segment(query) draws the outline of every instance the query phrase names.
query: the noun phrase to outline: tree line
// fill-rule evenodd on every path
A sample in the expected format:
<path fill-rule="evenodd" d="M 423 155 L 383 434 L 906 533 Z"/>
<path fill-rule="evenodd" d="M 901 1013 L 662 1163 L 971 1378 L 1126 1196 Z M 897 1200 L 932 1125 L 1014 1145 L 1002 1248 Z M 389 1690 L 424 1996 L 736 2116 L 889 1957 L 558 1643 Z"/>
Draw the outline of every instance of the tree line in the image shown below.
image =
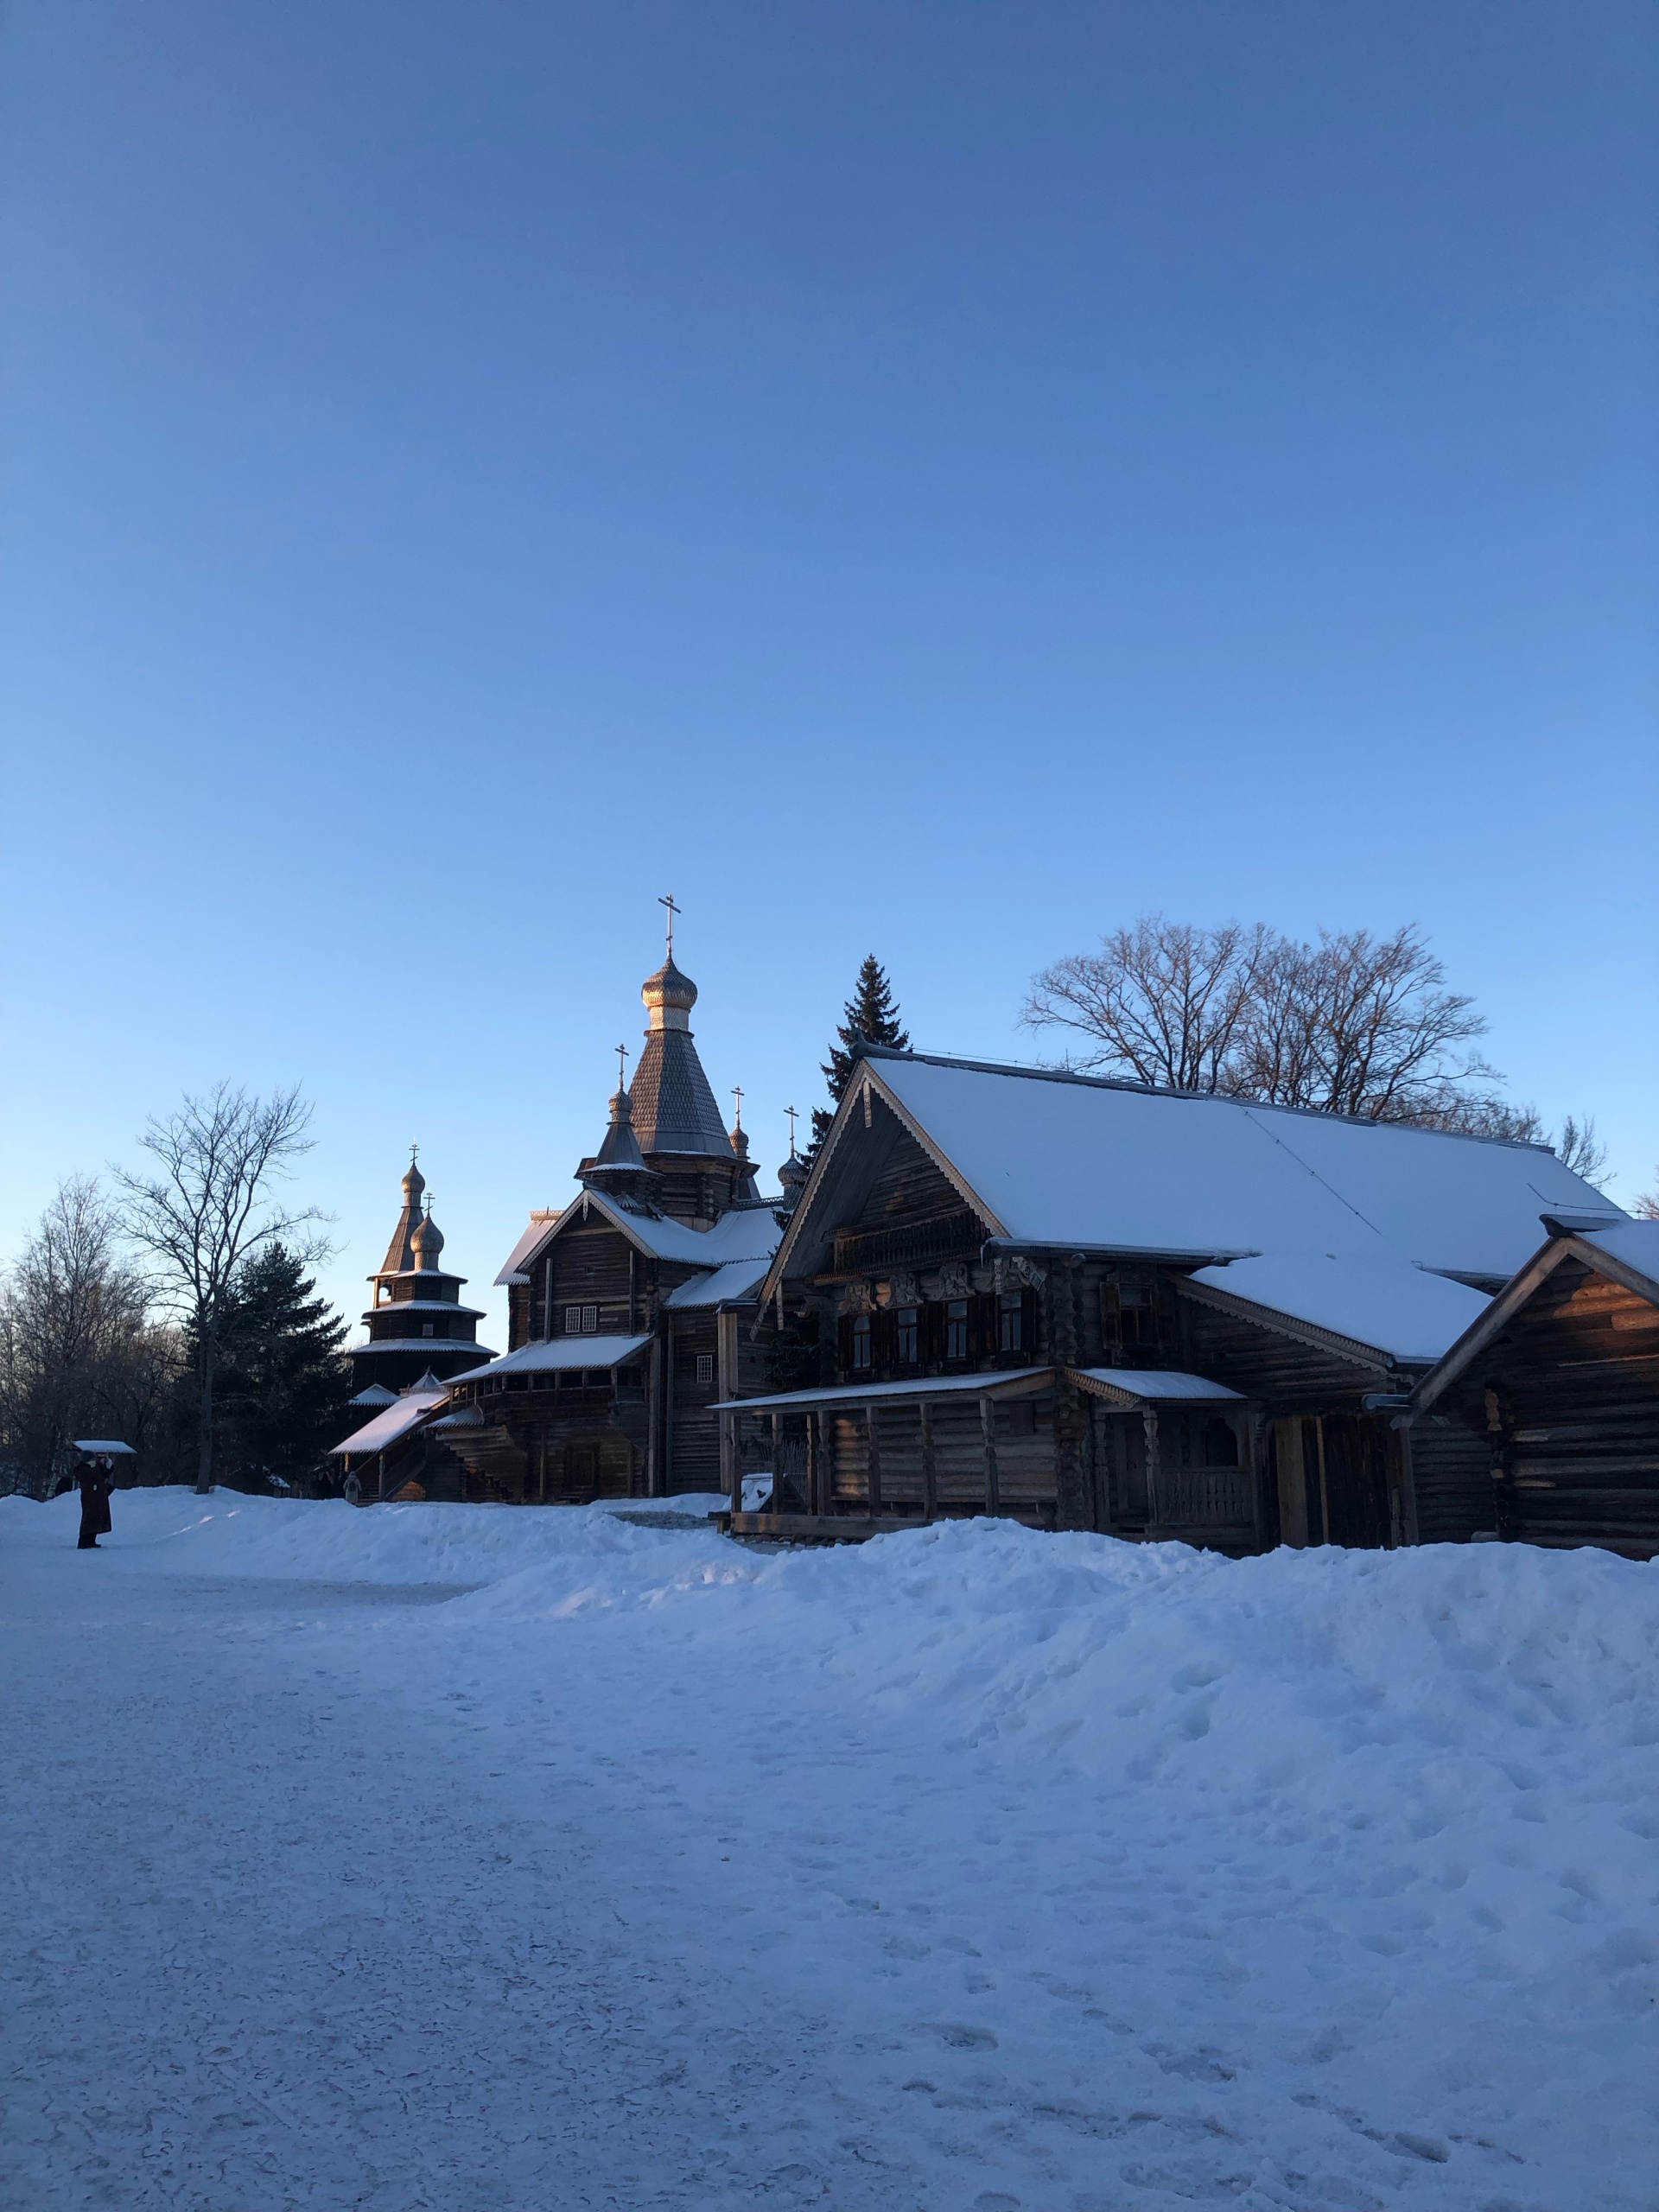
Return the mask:
<path fill-rule="evenodd" d="M 307 1150 L 309 1110 L 292 1089 L 263 1100 L 225 1084 L 145 1127 L 143 1170 L 115 1172 L 110 1191 L 83 1177 L 64 1182 L 0 1285 L 0 1489 L 48 1497 L 70 1478 L 79 1438 L 124 1440 L 138 1452 L 140 1479 L 284 1492 L 313 1485 L 322 1452 L 342 1434 L 353 1386 L 343 1348 L 349 1326 L 316 1294 L 311 1268 L 327 1254 L 316 1209 L 284 1205 L 276 1189 Z"/>

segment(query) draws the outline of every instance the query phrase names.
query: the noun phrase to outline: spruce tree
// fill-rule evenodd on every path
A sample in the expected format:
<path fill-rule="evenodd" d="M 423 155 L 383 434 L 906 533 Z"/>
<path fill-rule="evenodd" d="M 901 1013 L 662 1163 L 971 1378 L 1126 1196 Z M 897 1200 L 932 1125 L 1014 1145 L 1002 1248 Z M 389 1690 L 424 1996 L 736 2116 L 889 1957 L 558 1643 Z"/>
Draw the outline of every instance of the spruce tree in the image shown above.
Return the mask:
<path fill-rule="evenodd" d="M 349 1424 L 350 1369 L 341 1352 L 349 1325 L 320 1297 L 298 1258 L 279 1243 L 267 1248 L 238 1269 L 220 1318 L 214 1413 L 217 1479 L 231 1487 L 257 1491 L 274 1487 L 300 1488 Z"/>
<path fill-rule="evenodd" d="M 813 1109 L 812 1134 L 808 1161 L 814 1160 L 828 1132 L 853 1071 L 855 1046 L 859 1039 L 899 1050 L 908 1049 L 910 1039 L 902 1026 L 888 976 L 873 953 L 865 957 L 858 972 L 855 994 L 847 1002 L 823 1071 L 833 1103 L 830 1109 Z"/>

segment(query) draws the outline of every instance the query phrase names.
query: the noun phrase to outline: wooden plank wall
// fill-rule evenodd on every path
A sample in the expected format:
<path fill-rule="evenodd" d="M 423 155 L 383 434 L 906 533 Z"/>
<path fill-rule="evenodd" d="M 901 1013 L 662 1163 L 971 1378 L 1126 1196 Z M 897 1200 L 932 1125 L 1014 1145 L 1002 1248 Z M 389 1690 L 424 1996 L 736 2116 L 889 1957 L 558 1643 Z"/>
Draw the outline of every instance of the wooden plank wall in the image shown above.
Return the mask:
<path fill-rule="evenodd" d="M 1594 1542 L 1643 1558 L 1659 1551 L 1659 1306 L 1575 1262 L 1562 1262 L 1511 1322 L 1461 1395 L 1466 1418 L 1473 1416 L 1472 1386 L 1478 1380 L 1489 1424 L 1495 1420 L 1506 1479 L 1500 1486 L 1499 1523 L 1503 1534 L 1554 1547 Z M 1484 1394 L 1494 1390 L 1495 1404 L 1487 1409 Z"/>
<path fill-rule="evenodd" d="M 1427 1419 L 1413 1423 L 1407 1443 L 1416 1506 L 1419 1543 L 1467 1542 L 1477 1534 L 1497 1530 L 1495 1487 L 1491 1474 L 1492 1452 L 1487 1437 L 1446 1420 Z"/>

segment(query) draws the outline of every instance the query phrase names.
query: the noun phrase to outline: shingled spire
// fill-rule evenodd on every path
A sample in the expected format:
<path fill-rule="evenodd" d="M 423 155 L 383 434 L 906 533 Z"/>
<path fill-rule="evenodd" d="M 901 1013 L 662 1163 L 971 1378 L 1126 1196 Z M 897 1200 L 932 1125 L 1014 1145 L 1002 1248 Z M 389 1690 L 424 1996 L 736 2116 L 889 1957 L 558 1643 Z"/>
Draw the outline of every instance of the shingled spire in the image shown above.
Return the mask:
<path fill-rule="evenodd" d="M 409 1271 L 415 1264 L 412 1248 L 412 1236 L 423 1219 L 422 1203 L 427 1185 L 416 1163 L 415 1148 L 411 1147 L 411 1160 L 402 1182 L 404 1205 L 378 1274 L 386 1275 Z"/>
<path fill-rule="evenodd" d="M 627 1088 L 620 1086 L 609 1101 L 609 1122 L 598 1154 L 582 1163 L 577 1173 L 584 1185 L 601 1189 L 617 1198 L 635 1200 L 648 1199 L 657 1181 L 644 1160 L 632 1124 L 632 1102 Z"/>
<path fill-rule="evenodd" d="M 688 1017 L 698 995 L 696 986 L 670 959 L 644 982 L 641 995 L 649 1012 L 649 1027 L 632 1089 L 633 1122 L 641 1152 L 649 1162 L 653 1154 L 713 1154 L 730 1162 L 734 1157 L 729 1137 L 694 1044 Z"/>

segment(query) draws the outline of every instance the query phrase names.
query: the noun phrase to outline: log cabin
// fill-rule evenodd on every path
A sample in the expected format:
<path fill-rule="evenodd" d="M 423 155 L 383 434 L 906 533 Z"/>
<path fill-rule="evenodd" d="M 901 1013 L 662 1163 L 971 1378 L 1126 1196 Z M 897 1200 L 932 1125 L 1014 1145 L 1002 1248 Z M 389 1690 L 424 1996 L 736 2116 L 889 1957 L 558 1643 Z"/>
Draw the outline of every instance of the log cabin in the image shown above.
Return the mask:
<path fill-rule="evenodd" d="M 1643 1560 L 1659 1554 L 1659 1222 L 1630 1220 L 1611 1209 L 1548 1212 L 1548 1239 L 1414 1389 L 1402 1427 L 1414 1462 L 1456 1443 L 1477 1459 L 1491 1499 L 1485 1522 L 1500 1539 L 1558 1548 L 1592 1544 Z"/>
<path fill-rule="evenodd" d="M 866 1046 L 760 1290 L 779 1389 L 721 1397 L 722 1471 L 737 1534 L 835 1540 L 953 1516 L 999 1513 L 1039 1526 L 1185 1541 L 1240 1554 L 1285 1542 L 1386 1546 L 1478 1534 L 1491 1489 L 1478 1453 L 1459 1439 L 1414 1461 L 1394 1422 L 1414 1384 L 1478 1318 L 1535 1240 L 1541 1206 L 1593 1204 L 1597 1195 L 1547 1149 L 1083 1077 Z M 760 1454 L 775 1471 L 769 1510 L 744 1512 L 741 1478 Z"/>

